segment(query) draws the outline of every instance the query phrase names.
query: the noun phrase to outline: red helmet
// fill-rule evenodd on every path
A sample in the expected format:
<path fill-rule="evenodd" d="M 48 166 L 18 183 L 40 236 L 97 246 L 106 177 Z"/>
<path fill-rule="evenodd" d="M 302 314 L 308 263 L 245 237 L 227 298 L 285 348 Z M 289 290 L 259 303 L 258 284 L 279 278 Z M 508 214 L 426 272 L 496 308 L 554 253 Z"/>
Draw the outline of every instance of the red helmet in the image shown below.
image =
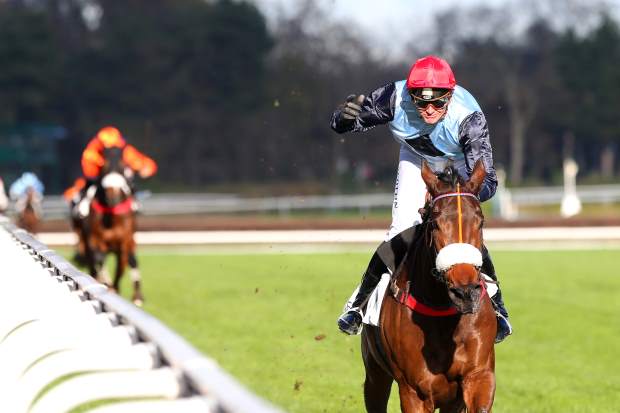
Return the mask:
<path fill-rule="evenodd" d="M 410 70 L 407 80 L 406 87 L 409 89 L 425 88 L 448 89 L 454 89 L 456 82 L 452 69 L 446 61 L 436 56 L 427 56 L 417 60 Z"/>

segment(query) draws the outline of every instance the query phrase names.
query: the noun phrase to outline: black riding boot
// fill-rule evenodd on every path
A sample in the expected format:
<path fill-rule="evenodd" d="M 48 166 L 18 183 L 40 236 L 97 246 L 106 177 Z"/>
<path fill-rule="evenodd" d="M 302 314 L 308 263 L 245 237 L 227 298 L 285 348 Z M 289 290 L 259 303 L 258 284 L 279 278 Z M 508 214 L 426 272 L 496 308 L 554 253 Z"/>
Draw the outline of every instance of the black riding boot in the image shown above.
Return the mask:
<path fill-rule="evenodd" d="M 362 278 L 358 292 L 350 308 L 338 318 L 338 328 L 344 333 L 351 335 L 359 334 L 362 322 L 362 309 L 366 304 L 371 294 L 379 282 L 383 273 L 387 272 L 387 268 L 377 253 L 375 252 L 372 257 L 368 266 Z"/>
<path fill-rule="evenodd" d="M 512 327 L 508 319 L 508 314 L 503 301 L 500 286 L 498 281 L 497 285 L 498 289 L 495 295 L 491 299 L 496 313 L 498 325 L 495 342 L 498 343 L 504 340 L 508 335 L 512 334 Z M 483 244 L 482 251 L 483 260 L 482 267 L 482 272 L 490 277 L 493 281 L 497 282 L 497 277 L 488 249 Z"/>

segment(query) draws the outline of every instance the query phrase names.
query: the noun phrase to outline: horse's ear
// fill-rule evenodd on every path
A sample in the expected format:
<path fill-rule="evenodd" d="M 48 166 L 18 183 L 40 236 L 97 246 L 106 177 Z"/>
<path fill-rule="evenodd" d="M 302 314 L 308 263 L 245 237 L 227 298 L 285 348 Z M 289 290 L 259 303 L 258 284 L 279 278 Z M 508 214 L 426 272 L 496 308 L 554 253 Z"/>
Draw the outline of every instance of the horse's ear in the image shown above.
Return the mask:
<path fill-rule="evenodd" d="M 482 158 L 479 158 L 476 162 L 469 180 L 466 185 L 467 190 L 472 193 L 478 194 L 480 190 L 487 173 Z"/>
<path fill-rule="evenodd" d="M 437 194 L 437 188 L 439 180 L 437 176 L 433 170 L 429 167 L 426 161 L 423 161 L 422 164 L 421 176 L 426 184 L 429 194 L 433 195 Z"/>

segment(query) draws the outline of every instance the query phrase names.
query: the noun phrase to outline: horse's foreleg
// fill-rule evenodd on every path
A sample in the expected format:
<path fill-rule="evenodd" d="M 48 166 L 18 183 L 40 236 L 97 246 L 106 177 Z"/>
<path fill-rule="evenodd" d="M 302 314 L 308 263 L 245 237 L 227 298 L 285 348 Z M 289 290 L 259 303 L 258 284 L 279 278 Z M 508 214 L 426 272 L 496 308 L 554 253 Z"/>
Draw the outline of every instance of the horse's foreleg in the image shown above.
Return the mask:
<path fill-rule="evenodd" d="M 109 285 L 109 276 L 107 280 L 102 280 L 102 277 L 106 277 L 103 270 L 104 260 L 105 256 L 103 252 L 97 248 L 90 248 L 89 259 L 88 258 L 90 275 L 98 281 Z"/>
<path fill-rule="evenodd" d="M 459 399 L 453 402 L 448 405 L 441 408 L 440 407 L 439 413 L 466 413 L 466 408 L 464 403 L 462 399 L 460 397 Z"/>
<path fill-rule="evenodd" d="M 136 306 L 142 306 L 144 300 L 143 296 L 141 292 L 141 277 L 136 256 L 134 251 L 130 251 L 128 255 L 128 261 L 130 268 L 130 276 L 133 283 L 134 291 L 132 300 Z"/>
<path fill-rule="evenodd" d="M 434 406 L 432 406 L 432 403 L 426 402 L 419 397 L 417 393 L 408 383 L 404 382 L 398 382 L 399 388 L 399 394 L 400 398 L 401 410 L 404 413 L 431 413 L 435 411 Z"/>
<path fill-rule="evenodd" d="M 491 370 L 483 370 L 467 376 L 463 379 L 463 396 L 468 412 L 475 413 L 491 413 L 495 391 L 495 373 Z"/>
<path fill-rule="evenodd" d="M 365 326 L 362 332 L 361 343 L 361 352 L 366 374 L 364 385 L 364 400 L 366 409 L 368 413 L 386 413 L 392 385 L 393 379 L 381 366 L 375 358 L 378 329 L 369 326 Z M 375 351 L 370 351 L 372 347 Z"/>
<path fill-rule="evenodd" d="M 116 252 L 116 256 L 117 260 L 114 280 L 113 284 L 113 288 L 118 292 L 120 291 L 120 282 L 128 262 L 128 255 L 126 251 L 121 250 L 121 251 Z"/>
<path fill-rule="evenodd" d="M 112 284 L 110 276 L 108 269 L 105 264 L 105 254 L 102 253 L 100 260 L 101 260 L 98 266 L 97 275 L 98 273 L 98 280 L 108 286 L 111 286 Z M 116 292 L 116 289 L 114 286 L 115 290 Z"/>
<path fill-rule="evenodd" d="M 366 374 L 364 385 L 364 396 L 365 406 L 368 413 L 386 413 L 393 380 L 392 377 L 385 373 L 381 367 L 375 362 L 373 356 L 369 354 L 367 359 L 364 359 Z"/>

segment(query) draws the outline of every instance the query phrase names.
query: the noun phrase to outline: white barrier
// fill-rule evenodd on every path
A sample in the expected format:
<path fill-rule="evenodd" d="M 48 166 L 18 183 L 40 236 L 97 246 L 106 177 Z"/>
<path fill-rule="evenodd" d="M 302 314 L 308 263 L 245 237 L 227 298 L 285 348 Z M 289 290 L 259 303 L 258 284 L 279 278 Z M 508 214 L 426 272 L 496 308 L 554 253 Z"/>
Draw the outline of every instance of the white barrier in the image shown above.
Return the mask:
<path fill-rule="evenodd" d="M 0 372 L 0 411 L 15 413 L 63 413 L 84 405 L 92 406 L 93 412 L 104 413 L 137 412 L 144 413 L 159 412 L 277 413 L 282 411 L 249 392 L 218 366 L 215 361 L 204 356 L 159 321 L 110 291 L 87 275 L 80 272 L 44 244 L 6 222 L 2 222 L 0 228 Z"/>

